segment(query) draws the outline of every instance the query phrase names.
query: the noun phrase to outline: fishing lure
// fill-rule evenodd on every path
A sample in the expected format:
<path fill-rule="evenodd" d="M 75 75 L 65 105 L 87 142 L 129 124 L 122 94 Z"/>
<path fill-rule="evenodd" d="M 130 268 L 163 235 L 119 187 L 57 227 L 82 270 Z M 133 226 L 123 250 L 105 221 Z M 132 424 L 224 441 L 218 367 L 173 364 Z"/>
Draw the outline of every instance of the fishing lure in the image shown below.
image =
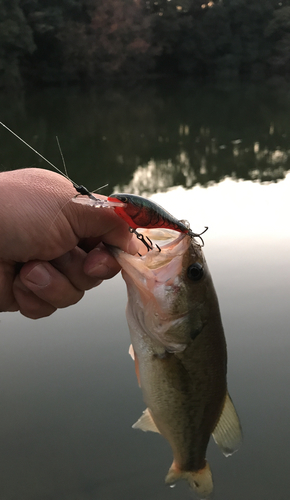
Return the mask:
<path fill-rule="evenodd" d="M 203 247 L 204 242 L 201 236 L 203 234 L 207 231 L 208 227 L 205 227 L 204 231 L 200 233 L 194 233 L 190 228 L 188 221 L 182 220 L 178 220 L 162 207 L 156 203 L 152 201 L 137 195 L 122 193 L 109 195 L 108 201 L 114 203 L 119 202 L 123 203 L 123 206 L 116 206 L 114 210 L 117 215 L 125 220 L 129 225 L 131 229 L 131 232 L 135 232 L 138 227 L 150 229 L 153 228 L 165 228 L 170 229 L 187 234 L 192 237 L 196 237 L 200 238 Z"/>
<path fill-rule="evenodd" d="M 156 203 L 140 196 L 126 193 L 117 193 L 110 195 L 107 199 L 108 203 L 110 203 L 116 214 L 128 223 L 130 232 L 134 233 L 137 237 L 146 247 L 148 251 L 153 249 L 152 241 L 146 236 L 149 243 L 147 242 L 142 234 L 137 231 L 137 228 L 144 228 L 148 229 L 155 228 L 165 228 L 170 229 L 187 234 L 191 237 L 198 237 L 204 247 L 204 242 L 201 236 L 203 234 L 207 231 L 208 227 L 205 227 L 204 231 L 200 233 L 194 233 L 190 228 L 188 221 L 182 220 L 178 220 L 162 207 Z M 86 199 L 73 200 L 73 201 L 98 207 L 98 205 Z M 160 247 L 156 245 L 159 251 L 161 251 Z"/>

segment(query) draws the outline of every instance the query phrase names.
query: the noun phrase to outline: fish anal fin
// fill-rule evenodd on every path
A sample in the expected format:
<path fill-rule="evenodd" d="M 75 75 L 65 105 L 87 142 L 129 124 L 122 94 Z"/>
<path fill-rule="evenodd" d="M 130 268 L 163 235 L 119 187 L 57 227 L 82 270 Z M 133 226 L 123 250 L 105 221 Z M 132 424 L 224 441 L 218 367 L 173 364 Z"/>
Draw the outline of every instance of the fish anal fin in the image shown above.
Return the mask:
<path fill-rule="evenodd" d="M 237 451 L 242 441 L 242 431 L 240 421 L 234 406 L 228 392 L 225 399 L 224 407 L 218 422 L 212 434 L 215 441 L 222 451 L 225 456 L 230 456 L 236 451 Z"/>
<path fill-rule="evenodd" d="M 189 485 L 194 491 L 199 498 L 205 500 L 210 498 L 213 491 L 213 484 L 211 471 L 209 466 L 207 462 L 204 468 L 196 471 L 187 471 L 181 470 L 176 464 L 174 460 L 173 463 L 169 470 L 165 479 L 165 483 L 170 484 L 174 483 L 178 480 L 183 479 L 187 481 Z"/>
<path fill-rule="evenodd" d="M 137 429 L 139 429 L 146 432 L 147 431 L 155 432 L 159 433 L 159 431 L 155 424 L 148 408 L 143 412 L 143 413 L 136 423 L 132 426 L 132 428 Z"/>

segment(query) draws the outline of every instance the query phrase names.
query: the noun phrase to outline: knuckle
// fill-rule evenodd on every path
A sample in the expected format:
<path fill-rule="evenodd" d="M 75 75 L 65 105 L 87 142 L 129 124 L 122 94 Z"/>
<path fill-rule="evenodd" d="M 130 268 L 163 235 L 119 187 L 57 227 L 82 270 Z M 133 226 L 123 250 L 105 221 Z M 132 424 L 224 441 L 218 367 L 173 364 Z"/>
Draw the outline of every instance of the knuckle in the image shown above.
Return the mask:
<path fill-rule="evenodd" d="M 71 294 L 67 294 L 67 296 L 65 297 L 61 297 L 61 299 L 59 301 L 55 302 L 54 303 L 55 306 L 59 308 L 64 308 L 77 303 L 81 300 L 84 295 L 85 292 L 80 290 L 74 290 Z"/>
<path fill-rule="evenodd" d="M 30 319 L 39 319 L 44 317 L 48 317 L 56 311 L 56 308 L 49 304 L 41 303 L 36 300 L 32 301 L 29 302 L 31 303 L 20 306 L 19 310 L 22 315 Z"/>

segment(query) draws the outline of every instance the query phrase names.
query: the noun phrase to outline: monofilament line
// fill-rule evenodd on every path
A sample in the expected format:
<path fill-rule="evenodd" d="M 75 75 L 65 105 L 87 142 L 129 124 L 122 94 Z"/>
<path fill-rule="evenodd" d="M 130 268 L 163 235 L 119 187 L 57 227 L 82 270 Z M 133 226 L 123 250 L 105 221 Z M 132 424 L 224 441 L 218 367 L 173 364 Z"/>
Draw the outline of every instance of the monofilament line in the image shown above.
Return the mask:
<path fill-rule="evenodd" d="M 56 139 L 59 150 L 62 160 L 65 173 L 67 178 L 69 178 L 67 169 L 64 157 L 60 144 L 58 137 L 57 135 L 56 138 Z"/>
<path fill-rule="evenodd" d="M 19 136 L 12 130 L 2 122 L 0 122 L 0 126 L 1 125 L 11 133 L 18 139 L 23 143 L 41 158 L 47 163 L 51 166 L 59 173 L 70 181 L 75 187 L 76 183 L 70 179 L 68 175 L 63 173 L 60 169 L 53 164 L 46 158 L 23 139 Z"/>

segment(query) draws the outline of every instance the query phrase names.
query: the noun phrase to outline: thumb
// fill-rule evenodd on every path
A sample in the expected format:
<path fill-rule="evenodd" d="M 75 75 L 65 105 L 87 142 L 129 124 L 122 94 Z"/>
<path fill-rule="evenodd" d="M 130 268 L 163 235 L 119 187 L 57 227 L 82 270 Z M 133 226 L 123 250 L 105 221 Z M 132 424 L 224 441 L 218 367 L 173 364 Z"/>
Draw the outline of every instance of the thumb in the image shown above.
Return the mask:
<path fill-rule="evenodd" d="M 116 246 L 129 253 L 135 254 L 138 250 L 138 240 L 129 230 L 129 225 L 115 213 L 113 208 L 92 207 L 92 206 L 75 203 L 71 200 L 64 209 L 64 212 L 70 224 L 78 239 L 89 238 L 97 238 L 104 243 Z M 107 199 L 103 196 L 97 196 L 102 200 Z"/>

